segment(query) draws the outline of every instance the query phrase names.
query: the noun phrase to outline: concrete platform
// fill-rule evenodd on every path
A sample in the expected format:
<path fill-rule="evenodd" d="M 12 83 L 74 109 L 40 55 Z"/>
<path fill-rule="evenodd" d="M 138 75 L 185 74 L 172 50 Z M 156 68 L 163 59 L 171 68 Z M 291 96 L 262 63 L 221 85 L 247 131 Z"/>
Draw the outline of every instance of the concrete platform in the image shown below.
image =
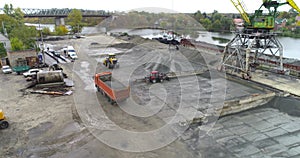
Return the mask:
<path fill-rule="evenodd" d="M 254 73 L 252 73 L 252 80 L 269 86 L 292 94 L 298 96 L 300 96 L 300 89 L 299 91 L 300 80 L 286 76 L 281 75 L 268 72 L 257 71 Z"/>
<path fill-rule="evenodd" d="M 184 141 L 200 152 L 203 157 L 265 157 L 269 158 L 274 157 L 300 157 L 300 117 L 291 116 L 274 108 L 260 108 L 258 109 L 252 110 L 234 115 L 224 117 L 217 121 L 212 130 L 206 132 L 201 126 L 196 130 L 191 130 L 184 134 L 187 135 L 199 135 L 199 137 L 189 137 Z"/>

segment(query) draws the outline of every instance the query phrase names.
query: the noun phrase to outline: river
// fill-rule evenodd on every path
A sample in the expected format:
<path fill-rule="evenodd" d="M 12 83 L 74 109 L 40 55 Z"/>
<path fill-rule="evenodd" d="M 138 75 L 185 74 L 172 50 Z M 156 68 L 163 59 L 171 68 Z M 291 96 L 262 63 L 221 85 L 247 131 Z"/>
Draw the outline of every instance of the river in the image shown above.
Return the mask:
<path fill-rule="evenodd" d="M 300 39 L 293 38 L 287 37 L 279 37 L 279 40 L 283 46 L 284 56 L 284 57 L 297 59 L 300 60 Z M 234 38 L 234 34 L 230 33 L 225 33 L 207 32 L 199 32 L 199 37 L 194 40 L 220 45 L 225 46 L 224 40 L 215 39 L 216 37 L 225 39 L 230 40 L 233 38 Z M 157 37 L 160 31 L 162 30 L 145 29 L 141 29 L 139 30 L 135 30 L 127 32 L 131 35 L 139 35 L 145 38 L 150 38 Z M 125 29 L 123 30 L 117 30 L 126 32 L 129 30 Z"/>
<path fill-rule="evenodd" d="M 278 37 L 278 38 L 281 43 L 283 47 L 283 49 L 284 57 L 291 58 L 299 59 L 300 61 L 300 39 L 287 37 Z M 221 33 L 211 32 L 207 32 L 206 36 L 210 37 L 216 37 L 228 39 L 232 39 L 234 36 L 233 34 L 227 33 Z M 217 40 L 213 40 L 209 42 L 212 43 L 220 45 L 225 45 L 225 44 L 220 42 Z M 208 38 L 206 37 L 207 38 L 203 38 L 202 37 L 203 41 Z"/>
<path fill-rule="evenodd" d="M 287 37 L 279 37 L 279 40 L 283 46 L 284 53 L 284 57 L 298 59 L 300 60 L 300 39 L 293 38 Z M 226 45 L 226 43 L 224 43 L 219 39 L 215 39 L 215 37 L 220 38 L 229 39 L 227 40 L 233 39 L 234 35 L 230 33 L 226 33 L 206 32 L 199 32 L 199 36 L 196 40 L 214 44 L 219 45 Z M 130 31 L 130 29 L 120 29 L 112 31 L 115 32 L 127 32 L 131 35 L 139 35 L 145 38 L 149 38 L 158 37 L 161 30 L 149 29 L 142 29 Z M 105 32 L 105 28 L 91 27 L 83 27 L 82 34 L 86 35 L 91 34 L 93 34 L 101 32 Z M 54 31 L 55 25 L 51 24 L 41 24 L 40 26 L 41 28 L 48 27 L 52 32 Z M 35 26 L 39 29 L 39 24 L 34 24 L 24 23 L 27 25 Z M 67 25 L 68 30 L 71 27 Z"/>

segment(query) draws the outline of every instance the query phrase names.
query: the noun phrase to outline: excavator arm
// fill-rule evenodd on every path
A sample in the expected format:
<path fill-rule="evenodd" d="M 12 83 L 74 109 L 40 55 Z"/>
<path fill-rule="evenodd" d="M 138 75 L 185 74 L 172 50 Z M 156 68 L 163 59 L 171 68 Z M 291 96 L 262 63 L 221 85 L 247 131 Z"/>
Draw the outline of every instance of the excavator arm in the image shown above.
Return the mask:
<path fill-rule="evenodd" d="M 241 15 L 244 20 L 247 24 L 251 24 L 251 22 L 248 15 L 245 10 L 244 7 L 244 5 L 242 1 L 240 0 L 231 0 L 232 4 L 234 5 Z"/>

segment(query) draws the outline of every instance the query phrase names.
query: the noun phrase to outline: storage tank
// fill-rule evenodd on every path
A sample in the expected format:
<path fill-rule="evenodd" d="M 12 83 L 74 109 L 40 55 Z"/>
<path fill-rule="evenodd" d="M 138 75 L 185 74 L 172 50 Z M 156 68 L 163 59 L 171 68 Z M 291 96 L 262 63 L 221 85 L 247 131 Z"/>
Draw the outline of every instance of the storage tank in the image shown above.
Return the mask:
<path fill-rule="evenodd" d="M 53 83 L 60 82 L 64 82 L 63 73 L 61 70 L 56 70 L 58 71 L 50 71 L 38 72 L 37 75 L 37 83 L 40 84 Z"/>

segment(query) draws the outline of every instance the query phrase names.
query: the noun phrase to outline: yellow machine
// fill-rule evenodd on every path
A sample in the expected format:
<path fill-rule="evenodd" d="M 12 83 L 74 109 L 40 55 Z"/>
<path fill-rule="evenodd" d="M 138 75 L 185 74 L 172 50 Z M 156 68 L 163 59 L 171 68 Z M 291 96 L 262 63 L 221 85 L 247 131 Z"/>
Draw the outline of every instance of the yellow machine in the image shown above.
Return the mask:
<path fill-rule="evenodd" d="M 2 110 L 1 108 L 0 110 L 0 129 L 4 129 L 8 128 L 9 124 L 6 120 L 6 118 L 3 111 Z"/>
<path fill-rule="evenodd" d="M 115 54 L 114 53 L 110 53 L 106 59 L 104 59 L 103 64 L 110 69 L 117 68 L 119 67 L 118 59 L 117 59 Z"/>
<path fill-rule="evenodd" d="M 251 15 L 247 14 L 244 8 L 244 4 L 242 0 L 231 0 L 232 3 L 240 13 L 245 22 L 246 30 L 249 29 L 262 31 L 260 30 L 269 30 L 274 29 L 275 25 L 275 19 L 278 13 L 277 8 L 283 5 L 287 4 L 297 11 L 299 13 L 300 13 L 300 9 L 293 0 L 284 0 L 286 1 L 281 3 L 277 0 L 264 0 L 259 9 L 255 10 L 255 12 Z M 263 13 L 263 8 L 267 10 L 267 13 Z M 299 27 L 300 23 L 297 24 Z"/>

